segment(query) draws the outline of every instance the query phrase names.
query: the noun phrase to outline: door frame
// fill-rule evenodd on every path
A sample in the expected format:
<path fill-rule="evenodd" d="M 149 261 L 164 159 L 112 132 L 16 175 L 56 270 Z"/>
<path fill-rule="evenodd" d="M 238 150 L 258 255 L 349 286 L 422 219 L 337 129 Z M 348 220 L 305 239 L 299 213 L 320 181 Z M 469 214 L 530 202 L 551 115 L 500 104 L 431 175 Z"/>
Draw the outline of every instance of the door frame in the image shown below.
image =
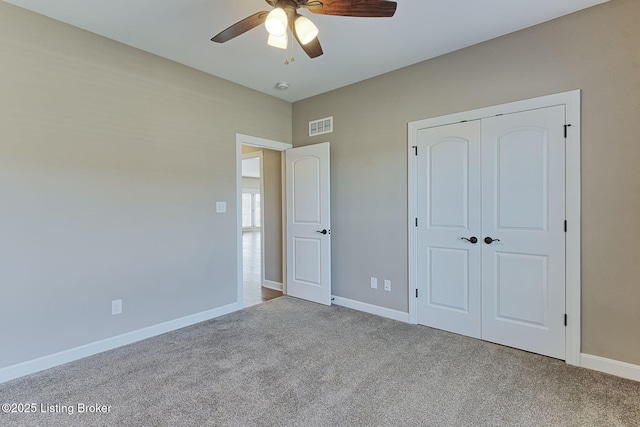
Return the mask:
<path fill-rule="evenodd" d="M 568 224 L 566 236 L 565 272 L 566 312 L 568 320 L 565 330 L 565 358 L 567 364 L 580 366 L 581 338 L 581 161 L 581 90 L 573 90 L 566 92 L 555 94 L 431 118 L 408 123 L 408 144 L 407 148 L 408 162 L 408 236 L 409 322 L 417 325 L 417 299 L 415 295 L 417 288 L 417 230 L 415 223 L 417 216 L 417 162 L 414 149 L 417 144 L 418 129 L 422 129 L 501 115 L 561 105 L 565 106 L 566 124 L 570 125 L 566 140 L 565 175 L 566 179 L 565 200 L 566 219 Z"/>
<path fill-rule="evenodd" d="M 242 211 L 242 145 L 246 145 L 283 152 L 288 149 L 293 148 L 292 144 L 267 139 L 253 136 L 236 133 L 236 208 L 237 260 L 237 299 L 236 303 L 241 309 L 243 306 L 243 276 Z M 283 294 L 286 294 L 286 252 L 286 244 L 283 244 Z M 264 260 L 264 238 L 262 238 L 262 257 Z M 283 242 L 286 242 L 285 230 L 283 225 Z M 281 163 L 281 171 L 284 177 L 284 163 Z M 284 209 L 284 178 L 283 180 L 283 197 L 282 203 Z M 263 262 L 262 270 L 263 280 L 264 278 L 264 264 Z M 262 196 L 262 200 L 264 203 L 264 197 Z M 286 220 L 283 215 L 283 221 Z"/>

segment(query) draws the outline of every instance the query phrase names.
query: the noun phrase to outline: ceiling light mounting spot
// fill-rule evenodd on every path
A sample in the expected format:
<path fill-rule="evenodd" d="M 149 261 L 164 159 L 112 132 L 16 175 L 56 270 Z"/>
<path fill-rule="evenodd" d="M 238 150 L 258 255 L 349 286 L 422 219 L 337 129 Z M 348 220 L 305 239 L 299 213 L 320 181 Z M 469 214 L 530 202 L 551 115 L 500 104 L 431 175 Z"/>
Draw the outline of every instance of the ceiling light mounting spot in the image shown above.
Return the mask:
<path fill-rule="evenodd" d="M 279 82 L 274 86 L 279 90 L 285 90 L 289 88 L 289 83 L 285 82 Z"/>

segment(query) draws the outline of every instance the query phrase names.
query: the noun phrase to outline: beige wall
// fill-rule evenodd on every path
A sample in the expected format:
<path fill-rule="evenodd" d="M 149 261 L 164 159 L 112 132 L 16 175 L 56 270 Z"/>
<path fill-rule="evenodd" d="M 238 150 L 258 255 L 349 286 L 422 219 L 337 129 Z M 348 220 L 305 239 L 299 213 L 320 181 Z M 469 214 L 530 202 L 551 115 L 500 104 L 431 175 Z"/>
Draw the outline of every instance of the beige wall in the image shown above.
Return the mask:
<path fill-rule="evenodd" d="M 640 365 L 640 293 L 637 243 L 640 239 L 640 144 L 636 143 L 640 132 L 640 1 L 614 0 L 606 4 L 319 96 L 291 104 L 0 2 L 0 287 L 0 323 L 5 325 L 0 363 L 3 367 L 234 302 L 236 289 L 235 134 L 240 133 L 286 142 L 302 145 L 329 140 L 332 145 L 333 286 L 336 295 L 403 311 L 407 311 L 406 170 L 406 122 L 573 89 L 583 90 L 583 196 L 583 352 Z M 312 138 L 307 137 L 307 121 L 332 115 L 335 119 L 335 133 Z M 370 275 L 393 280 L 393 292 L 369 289 Z M 110 316 L 110 301 L 119 297 L 125 302 L 123 315 Z M 228 214 L 215 214 L 215 201 L 227 200 Z"/>
<path fill-rule="evenodd" d="M 263 152 L 263 178 L 264 182 L 263 209 L 263 231 L 264 245 L 265 279 L 279 284 L 283 284 L 283 261 L 282 254 L 283 250 L 282 241 L 283 232 L 282 227 L 282 168 L 281 152 L 273 150 L 243 145 L 242 148 L 242 153 L 259 152 Z"/>
<path fill-rule="evenodd" d="M 407 122 L 574 89 L 582 89 L 582 348 L 583 352 L 640 365 L 640 268 L 638 244 L 640 240 L 640 84 L 640 0 L 613 0 L 607 3 L 531 28 L 331 92 L 295 103 L 293 109 L 293 139 L 296 146 L 329 140 L 332 145 L 332 258 L 334 295 L 404 311 L 408 309 L 407 280 Z M 335 130 L 333 134 L 309 138 L 307 132 L 308 121 L 334 115 Z M 392 293 L 369 289 L 370 275 L 393 280 Z"/>
<path fill-rule="evenodd" d="M 291 140 L 291 104 L 81 30 L 0 2 L 0 301 L 0 324 L 4 325 L 0 355 L 0 368 L 236 302 L 237 293 L 236 248 L 236 132 L 287 142 Z M 111 300 L 123 298 L 123 315 L 111 316 Z M 227 214 L 215 214 L 215 201 L 227 201 Z"/>

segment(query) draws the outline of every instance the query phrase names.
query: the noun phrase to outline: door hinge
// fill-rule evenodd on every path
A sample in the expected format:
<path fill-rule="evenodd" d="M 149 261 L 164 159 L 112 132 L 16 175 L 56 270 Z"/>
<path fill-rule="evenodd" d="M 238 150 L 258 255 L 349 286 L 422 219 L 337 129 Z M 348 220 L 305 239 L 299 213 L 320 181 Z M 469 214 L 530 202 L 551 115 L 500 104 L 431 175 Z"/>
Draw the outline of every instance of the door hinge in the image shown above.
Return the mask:
<path fill-rule="evenodd" d="M 564 326 L 567 326 L 568 322 L 568 318 L 567 314 L 564 314 Z"/>
<path fill-rule="evenodd" d="M 568 135 L 568 127 L 573 126 L 570 124 L 565 124 L 564 127 L 564 138 L 566 139 Z"/>
<path fill-rule="evenodd" d="M 567 232 L 568 228 L 567 221 L 566 219 L 564 222 L 564 232 Z"/>
<path fill-rule="evenodd" d="M 415 226 L 418 227 L 418 218 L 415 218 Z"/>
<path fill-rule="evenodd" d="M 418 290 L 416 287 L 415 292 L 415 297 L 418 298 Z"/>
<path fill-rule="evenodd" d="M 415 155 L 417 156 L 418 154 L 418 147 L 416 146 L 412 146 L 412 147 L 414 150 Z"/>

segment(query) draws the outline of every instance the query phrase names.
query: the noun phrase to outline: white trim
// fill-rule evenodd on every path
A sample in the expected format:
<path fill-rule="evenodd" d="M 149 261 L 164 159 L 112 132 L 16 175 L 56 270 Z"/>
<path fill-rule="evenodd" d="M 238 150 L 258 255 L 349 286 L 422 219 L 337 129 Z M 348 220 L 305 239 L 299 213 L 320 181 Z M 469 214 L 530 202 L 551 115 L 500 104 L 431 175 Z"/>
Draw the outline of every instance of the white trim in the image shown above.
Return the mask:
<path fill-rule="evenodd" d="M 287 279 L 286 275 L 287 269 L 287 261 L 286 248 L 287 236 L 286 229 L 287 225 L 286 210 L 286 155 L 281 153 L 281 184 L 282 182 L 281 191 L 282 196 L 281 199 L 281 213 L 282 211 L 281 219 L 282 241 L 282 282 L 282 291 L 284 295 L 287 295 Z"/>
<path fill-rule="evenodd" d="M 409 314 L 405 312 L 395 310 L 354 300 L 336 296 L 332 296 L 332 303 L 335 305 L 341 306 L 387 318 L 404 322 L 409 322 Z"/>
<path fill-rule="evenodd" d="M 284 151 L 293 147 L 292 144 L 236 133 L 236 213 L 237 247 L 237 301 L 242 307 L 243 301 L 243 255 L 242 232 L 242 209 L 241 205 L 242 201 L 242 145 L 247 145 L 279 151 Z M 283 258 L 286 256 L 284 252 L 286 245 L 283 244 Z M 264 238 L 260 240 L 264 243 Z M 262 275 L 264 280 L 264 270 Z M 262 201 L 264 205 L 264 197 Z M 262 267 L 264 269 L 264 262 Z"/>
<path fill-rule="evenodd" d="M 236 141 L 243 141 L 239 144 L 243 145 L 247 145 L 275 150 L 276 151 L 284 151 L 288 149 L 292 148 L 292 144 L 267 139 L 263 138 L 240 134 L 238 132 L 236 135 Z"/>
<path fill-rule="evenodd" d="M 242 304 L 235 303 L 154 325 L 116 336 L 52 354 L 31 360 L 6 367 L 0 369 L 0 383 L 4 382 L 70 362 L 149 338 L 228 314 L 242 309 Z"/>
<path fill-rule="evenodd" d="M 580 366 L 581 334 L 581 183 L 580 167 L 581 151 L 580 145 L 581 137 L 581 94 L 580 89 L 561 93 L 458 113 L 416 121 L 408 123 L 408 235 L 409 265 L 408 269 L 409 285 L 409 322 L 417 324 L 417 300 L 414 295 L 417 284 L 417 232 L 414 222 L 417 215 L 416 179 L 417 165 L 413 147 L 417 145 L 417 133 L 420 129 L 485 118 L 501 114 L 506 114 L 560 105 L 565 105 L 566 123 L 571 124 L 566 141 L 566 201 L 565 205 L 568 228 L 566 236 L 566 313 L 568 317 L 565 338 L 565 359 L 567 364 Z"/>
<path fill-rule="evenodd" d="M 565 191 L 565 210 L 568 227 L 566 235 L 566 253 L 565 257 L 566 279 L 566 311 L 568 318 L 568 324 L 566 330 L 566 346 L 565 359 L 568 364 L 580 366 L 581 362 L 580 354 L 581 350 L 581 94 L 579 90 L 565 93 L 564 106 L 565 104 L 566 123 L 572 125 L 569 129 L 566 141 L 566 163 L 565 174 L 566 178 Z"/>
<path fill-rule="evenodd" d="M 264 279 L 263 282 L 262 286 L 266 288 L 279 291 L 283 291 L 283 285 L 284 284 L 273 281 L 268 280 Z"/>
<path fill-rule="evenodd" d="M 486 107 L 458 113 L 415 121 L 408 123 L 409 130 L 416 130 L 425 128 L 446 125 L 466 121 L 478 120 L 504 114 L 509 114 L 560 105 L 568 105 L 573 102 L 579 101 L 581 91 L 579 89 L 571 91 L 522 100 L 499 105 Z M 577 110 L 571 108 L 572 112 L 579 112 L 579 104 Z"/>
<path fill-rule="evenodd" d="M 417 127 L 413 125 L 416 122 L 410 122 L 408 132 L 408 182 L 407 195 L 408 205 L 407 212 L 408 216 L 407 220 L 408 230 L 408 296 L 409 300 L 408 307 L 409 323 L 417 324 L 417 311 L 418 311 L 416 294 L 417 290 L 418 278 L 417 272 L 418 268 L 417 255 L 418 250 L 417 241 L 417 231 L 415 223 L 415 218 L 417 218 L 417 157 L 414 150 L 417 149 Z"/>
<path fill-rule="evenodd" d="M 593 355 L 583 353 L 581 356 L 581 366 L 585 368 L 602 372 L 636 381 L 640 381 L 640 366 L 628 363 Z"/>

